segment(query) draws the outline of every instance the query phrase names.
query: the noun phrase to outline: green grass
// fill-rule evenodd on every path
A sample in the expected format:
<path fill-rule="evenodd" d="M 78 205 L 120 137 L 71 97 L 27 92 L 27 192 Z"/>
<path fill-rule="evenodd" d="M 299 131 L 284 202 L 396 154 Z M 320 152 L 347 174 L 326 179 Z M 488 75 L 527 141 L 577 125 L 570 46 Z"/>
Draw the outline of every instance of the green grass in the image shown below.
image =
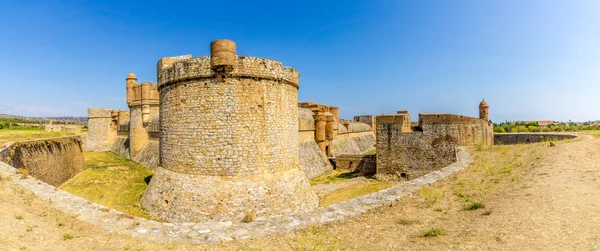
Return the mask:
<path fill-rule="evenodd" d="M 322 207 L 328 206 L 334 204 L 354 198 L 369 194 L 375 192 L 379 191 L 383 189 L 391 187 L 394 184 L 375 180 L 370 180 L 366 183 L 359 184 L 355 186 L 348 187 L 334 191 L 322 197 L 319 203 Z"/>
<path fill-rule="evenodd" d="M 475 210 L 485 208 L 485 204 L 481 202 L 477 201 L 472 201 L 474 202 L 470 202 L 466 204 L 465 203 L 464 209 L 467 210 Z"/>
<path fill-rule="evenodd" d="M 423 234 L 423 237 L 435 237 L 445 235 L 445 233 L 442 229 L 434 227 L 431 228 L 427 229 L 426 229 Z"/>
<path fill-rule="evenodd" d="M 140 198 L 146 188 L 153 171 L 136 163 L 109 152 L 85 152 L 84 155 L 86 163 L 87 169 L 61 185 L 60 188 L 68 192 L 106 206 L 129 214 L 146 218 L 151 218 L 147 211 L 142 208 L 140 202 Z"/>
<path fill-rule="evenodd" d="M 320 176 L 316 177 L 311 180 L 310 181 L 310 185 L 326 184 L 342 182 L 346 180 L 354 178 L 359 176 L 359 174 L 355 172 L 345 171 L 334 170 L 330 172 Z"/>
<path fill-rule="evenodd" d="M 376 149 L 374 149 L 364 154 L 365 155 L 375 155 L 376 153 Z"/>
<path fill-rule="evenodd" d="M 72 234 L 66 233 L 62 235 L 63 240 L 69 240 L 74 238 L 74 236 Z"/>
<path fill-rule="evenodd" d="M 428 206 L 431 206 L 437 202 L 443 195 L 443 193 L 436 188 L 428 187 L 430 186 L 424 186 L 426 187 L 422 187 L 419 191 L 423 199 Z"/>
<path fill-rule="evenodd" d="M 69 135 L 69 133 L 61 132 L 48 132 L 41 130 L 0 130 L 0 149 L 3 144 L 9 142 L 13 142 L 27 140 L 32 140 L 37 139 L 57 137 Z"/>

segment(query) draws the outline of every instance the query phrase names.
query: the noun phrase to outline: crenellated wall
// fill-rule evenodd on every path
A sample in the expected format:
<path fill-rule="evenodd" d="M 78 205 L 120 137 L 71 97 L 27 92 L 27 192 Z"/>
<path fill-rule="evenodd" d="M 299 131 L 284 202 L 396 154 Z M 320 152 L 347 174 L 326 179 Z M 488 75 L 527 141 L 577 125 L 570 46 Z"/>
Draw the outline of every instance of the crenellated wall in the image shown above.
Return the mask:
<path fill-rule="evenodd" d="M 35 140 L 17 142 L 0 151 L 0 159 L 4 162 L 16 168 L 23 168 L 27 170 L 30 175 L 53 186 L 57 187 L 69 179 L 85 169 L 85 162 L 83 157 L 81 139 L 79 136 L 69 136 L 65 137 Z"/>

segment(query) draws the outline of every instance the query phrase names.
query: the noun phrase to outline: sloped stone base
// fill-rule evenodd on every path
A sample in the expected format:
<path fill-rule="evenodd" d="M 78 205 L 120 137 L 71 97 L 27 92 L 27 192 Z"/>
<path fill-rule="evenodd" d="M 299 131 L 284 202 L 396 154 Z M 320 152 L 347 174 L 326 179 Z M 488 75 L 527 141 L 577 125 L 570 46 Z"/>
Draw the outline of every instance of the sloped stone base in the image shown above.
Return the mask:
<path fill-rule="evenodd" d="M 185 174 L 174 172 L 158 167 L 148 187 L 141 200 L 143 207 L 156 217 L 169 222 L 231 221 L 242 221 L 242 219 L 270 215 L 282 215 L 302 211 L 314 210 L 318 205 L 318 198 L 312 190 L 303 172 L 298 168 L 280 172 L 257 175 L 230 177 L 232 176 L 212 176 Z"/>

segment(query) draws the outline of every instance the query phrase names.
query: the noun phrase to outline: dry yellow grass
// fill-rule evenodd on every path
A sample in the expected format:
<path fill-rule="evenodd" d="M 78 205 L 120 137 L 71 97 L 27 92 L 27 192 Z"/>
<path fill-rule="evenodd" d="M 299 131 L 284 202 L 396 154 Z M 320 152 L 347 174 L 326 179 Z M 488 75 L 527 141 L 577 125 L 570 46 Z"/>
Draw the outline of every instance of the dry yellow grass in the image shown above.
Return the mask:
<path fill-rule="evenodd" d="M 310 185 L 326 184 L 342 182 L 346 181 L 346 180 L 354 178 L 358 176 L 358 173 L 348 171 L 336 170 L 332 170 L 332 171 L 322 175 L 314 178 L 310 180 Z"/>
<path fill-rule="evenodd" d="M 320 198 L 319 202 L 319 206 L 324 207 L 354 198 L 369 194 L 390 187 L 394 184 L 371 179 L 368 182 L 355 185 L 336 190 Z"/>
<path fill-rule="evenodd" d="M 0 149 L 5 143 L 26 140 L 31 140 L 45 138 L 49 138 L 69 135 L 69 133 L 59 132 L 48 132 L 40 130 L 8 130 L 0 130 Z"/>
<path fill-rule="evenodd" d="M 597 207 L 600 203 L 600 165 L 600 138 L 559 144 L 555 147 L 548 147 L 548 143 L 510 146 L 495 146 L 471 152 L 474 161 L 472 165 L 442 181 L 429 186 L 420 192 L 401 200 L 393 206 L 378 209 L 361 216 L 325 226 L 317 226 L 295 233 L 286 233 L 256 239 L 207 245 L 179 243 L 154 243 L 137 239 L 127 235 L 106 232 L 96 227 L 79 222 L 70 215 L 52 209 L 47 201 L 40 200 L 5 179 L 0 178 L 0 229 L 0 247 L 9 250 L 18 250 L 22 247 L 32 250 L 81 250 L 349 250 L 455 250 L 459 249 L 476 250 L 596 250 L 600 243 L 600 212 Z M 465 206 L 470 202 L 485 203 L 485 209 L 467 210 Z M 73 238 L 64 241 L 65 234 L 70 234 Z M 437 199 L 428 201 L 429 194 Z"/>

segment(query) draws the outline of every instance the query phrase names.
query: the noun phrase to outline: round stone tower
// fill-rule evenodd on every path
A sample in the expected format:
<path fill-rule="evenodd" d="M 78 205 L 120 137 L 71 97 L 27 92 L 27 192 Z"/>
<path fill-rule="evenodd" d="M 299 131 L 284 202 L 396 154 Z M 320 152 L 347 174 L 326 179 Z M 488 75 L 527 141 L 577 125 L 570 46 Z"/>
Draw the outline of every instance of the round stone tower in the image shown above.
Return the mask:
<path fill-rule="evenodd" d="M 484 119 L 487 121 L 489 121 L 489 117 L 488 110 L 489 106 L 487 102 L 486 102 L 484 98 L 480 103 L 479 106 L 479 117 L 480 119 Z"/>
<path fill-rule="evenodd" d="M 224 221 L 238 221 L 248 216 L 261 216 L 311 210 L 318 206 L 318 201 L 299 165 L 297 99 L 299 73 L 295 69 L 282 66 L 280 62 L 255 57 L 237 56 L 235 42 L 227 40 L 218 40 L 211 43 L 211 57 L 192 57 L 188 55 L 161 59 L 157 66 L 158 89 L 160 93 L 160 164 L 142 198 L 142 205 L 153 215 L 164 220 L 173 222 Z"/>

